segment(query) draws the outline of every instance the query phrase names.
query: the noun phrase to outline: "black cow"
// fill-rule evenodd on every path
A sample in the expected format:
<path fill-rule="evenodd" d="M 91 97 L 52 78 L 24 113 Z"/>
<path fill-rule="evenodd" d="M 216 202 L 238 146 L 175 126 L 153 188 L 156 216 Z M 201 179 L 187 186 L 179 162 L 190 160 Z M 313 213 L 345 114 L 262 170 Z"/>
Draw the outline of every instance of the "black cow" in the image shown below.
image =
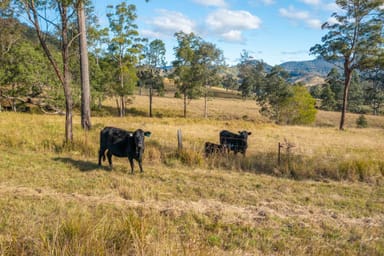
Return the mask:
<path fill-rule="evenodd" d="M 206 142 L 205 145 L 205 156 L 207 157 L 213 154 L 223 154 L 228 152 L 228 148 L 227 145 L 217 144 L 209 142 Z"/>
<path fill-rule="evenodd" d="M 247 146 L 247 141 L 248 135 L 251 135 L 251 132 L 244 131 L 240 131 L 236 134 L 226 130 L 222 130 L 219 135 L 220 137 L 220 144 L 222 145 L 226 145 L 230 151 L 234 151 L 235 155 L 239 152 L 243 154 L 245 156 L 248 145 Z"/>
<path fill-rule="evenodd" d="M 133 159 L 136 159 L 139 165 L 141 173 L 143 172 L 142 163 L 142 158 L 144 151 L 144 136 L 150 137 L 151 132 L 148 131 L 144 132 L 141 128 L 133 132 L 117 128 L 111 127 L 105 127 L 100 133 L 100 146 L 98 162 L 99 166 L 101 166 L 101 157 L 105 162 L 105 152 L 107 149 L 107 156 L 110 168 L 112 168 L 112 155 L 119 157 L 127 157 L 130 163 L 131 169 L 131 173 L 135 172 L 134 171 L 134 166 Z"/>

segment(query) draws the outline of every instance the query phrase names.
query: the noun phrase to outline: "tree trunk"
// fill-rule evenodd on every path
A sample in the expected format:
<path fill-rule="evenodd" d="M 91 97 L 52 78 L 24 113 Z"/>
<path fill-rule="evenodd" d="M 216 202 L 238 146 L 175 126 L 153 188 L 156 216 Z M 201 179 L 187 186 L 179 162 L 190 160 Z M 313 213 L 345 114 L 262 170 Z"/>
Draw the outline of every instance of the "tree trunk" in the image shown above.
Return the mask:
<path fill-rule="evenodd" d="M 184 118 L 188 117 L 187 116 L 187 95 L 188 94 L 184 93 Z"/>
<path fill-rule="evenodd" d="M 69 49 L 68 30 L 67 23 L 68 25 L 67 14 L 67 9 L 64 7 L 61 14 L 62 16 L 63 25 L 61 30 L 62 42 L 62 50 L 63 72 L 64 76 L 63 77 L 63 86 L 65 98 L 66 111 L 65 130 L 65 139 L 66 143 L 73 143 L 72 117 L 72 113 L 73 103 L 72 99 L 70 75 L 69 54 Z"/>
<path fill-rule="evenodd" d="M 69 57 L 69 47 L 70 43 L 68 39 L 68 22 L 67 7 L 58 3 L 59 7 L 59 11 L 61 20 L 61 50 L 63 65 L 63 72 L 61 72 L 58 64 L 54 58 L 45 40 L 45 36 L 42 32 L 40 28 L 38 9 L 35 5 L 35 1 L 24 1 L 25 7 L 27 12 L 28 18 L 31 21 L 35 28 L 38 38 L 43 49 L 55 72 L 63 87 L 64 91 L 66 107 L 65 134 L 65 139 L 66 143 L 70 143 L 73 141 L 72 120 L 72 98 L 70 84 Z"/>
<path fill-rule="evenodd" d="M 88 55 L 87 42 L 86 29 L 86 25 L 85 21 L 86 19 L 83 1 L 79 1 L 79 5 L 77 10 L 78 18 L 79 34 L 80 32 L 79 40 L 80 60 L 81 66 L 80 64 L 81 72 L 81 125 L 84 130 L 91 130 L 91 121 L 90 98 L 90 91 L 89 68 Z"/>
<path fill-rule="evenodd" d="M 207 87 L 204 89 L 206 89 L 205 91 L 204 102 L 205 106 L 204 104 L 204 118 L 207 118 L 208 116 L 208 109 L 207 100 L 208 96 Z"/>
<path fill-rule="evenodd" d="M 121 109 L 119 101 L 119 99 L 120 98 L 116 97 L 116 105 L 118 112 L 118 116 L 121 116 Z"/>
<path fill-rule="evenodd" d="M 125 98 L 124 96 L 120 96 L 120 117 L 124 117 L 125 115 Z"/>
<path fill-rule="evenodd" d="M 344 83 L 343 102 L 341 116 L 339 128 L 340 130 L 344 130 L 345 119 L 346 115 L 348 100 L 349 89 L 352 77 L 352 71 L 350 67 L 349 66 L 349 62 L 346 61 L 344 65 L 344 69 L 345 79 Z"/>
<path fill-rule="evenodd" d="M 65 142 L 67 143 L 71 143 L 73 140 L 72 119 L 72 105 L 73 105 L 71 93 L 70 83 L 69 78 L 65 76 L 64 79 L 65 79 L 64 88 L 66 110 L 65 117 L 66 117 L 65 122 Z"/>
<path fill-rule="evenodd" d="M 152 102 L 153 90 L 152 85 L 149 89 L 149 116 L 152 117 Z"/>
<path fill-rule="evenodd" d="M 123 58 L 119 57 L 120 75 L 120 83 L 122 94 L 124 90 L 124 81 L 123 66 L 122 59 Z M 124 95 L 121 95 L 120 98 L 120 117 L 124 117 L 125 115 L 125 99 Z"/>

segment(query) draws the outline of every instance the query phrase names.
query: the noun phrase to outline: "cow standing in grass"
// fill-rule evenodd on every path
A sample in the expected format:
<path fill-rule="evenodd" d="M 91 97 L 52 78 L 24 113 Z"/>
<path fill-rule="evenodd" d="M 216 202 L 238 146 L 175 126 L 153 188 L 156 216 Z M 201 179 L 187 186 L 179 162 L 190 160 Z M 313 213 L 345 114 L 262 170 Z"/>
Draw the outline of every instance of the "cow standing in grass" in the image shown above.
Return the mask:
<path fill-rule="evenodd" d="M 129 162 L 131 167 L 131 173 L 135 172 L 134 171 L 134 165 L 133 158 L 137 161 L 139 165 L 140 171 L 143 172 L 142 163 L 142 158 L 144 151 L 144 136 L 150 137 L 151 132 L 148 131 L 144 132 L 141 128 L 133 132 L 124 130 L 119 128 L 109 127 L 105 127 L 100 133 L 100 147 L 98 161 L 99 166 L 101 166 L 101 157 L 105 162 L 105 151 L 107 151 L 107 156 L 110 168 L 112 168 L 112 155 L 119 157 L 128 157 Z"/>
<path fill-rule="evenodd" d="M 228 153 L 228 149 L 226 145 L 217 144 L 209 142 L 206 142 L 205 145 L 204 150 L 205 148 L 205 156 L 208 157 L 212 155 L 221 154 L 223 154 Z"/>
<path fill-rule="evenodd" d="M 219 135 L 220 139 L 220 143 L 221 145 L 225 145 L 228 149 L 228 150 L 232 151 L 236 154 L 239 152 L 243 154 L 245 156 L 248 145 L 247 142 L 248 136 L 251 135 L 251 132 L 245 131 L 239 131 L 238 134 L 226 130 L 222 130 Z"/>

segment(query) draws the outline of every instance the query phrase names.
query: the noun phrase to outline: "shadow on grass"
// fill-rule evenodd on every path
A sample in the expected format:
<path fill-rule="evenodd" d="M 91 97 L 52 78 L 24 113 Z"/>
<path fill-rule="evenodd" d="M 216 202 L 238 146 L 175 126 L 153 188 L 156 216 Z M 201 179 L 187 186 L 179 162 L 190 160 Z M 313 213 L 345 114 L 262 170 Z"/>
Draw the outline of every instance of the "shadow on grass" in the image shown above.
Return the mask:
<path fill-rule="evenodd" d="M 82 172 L 86 172 L 98 170 L 110 171 L 110 169 L 108 167 L 104 166 L 100 166 L 95 162 L 86 161 L 80 160 L 76 160 L 71 158 L 65 157 L 57 157 L 52 159 L 55 161 L 59 161 L 64 163 L 69 164 L 77 168 Z"/>

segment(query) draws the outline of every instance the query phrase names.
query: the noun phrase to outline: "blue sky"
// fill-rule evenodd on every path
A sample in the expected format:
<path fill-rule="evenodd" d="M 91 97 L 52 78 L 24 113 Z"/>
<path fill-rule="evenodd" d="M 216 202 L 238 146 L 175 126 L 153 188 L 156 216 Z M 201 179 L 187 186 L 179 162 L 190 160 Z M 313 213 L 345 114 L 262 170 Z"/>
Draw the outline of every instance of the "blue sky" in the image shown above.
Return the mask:
<path fill-rule="evenodd" d="M 151 0 L 147 3 L 143 0 L 128 0 L 127 3 L 136 5 L 138 18 L 135 23 L 139 26 L 140 35 L 150 40 L 160 39 L 165 42 L 167 50 L 166 58 L 169 64 L 174 58 L 174 48 L 176 44 L 174 33 L 181 30 L 187 33 L 192 32 L 200 36 L 206 41 L 213 43 L 223 51 L 227 64 L 233 64 L 237 62 L 243 49 L 247 50 L 254 59 L 260 59 L 271 65 L 279 64 L 283 62 L 297 60 L 308 60 L 316 57 L 309 55 L 309 48 L 320 42 L 326 31 L 321 30 L 321 26 L 325 21 L 330 21 L 332 13 L 338 11 L 335 1 L 329 0 L 294 0 L 290 1 L 268 0 Z M 106 5 L 118 5 L 123 0 L 95 1 L 96 12 L 103 27 L 108 25 L 107 19 L 105 15 Z"/>

